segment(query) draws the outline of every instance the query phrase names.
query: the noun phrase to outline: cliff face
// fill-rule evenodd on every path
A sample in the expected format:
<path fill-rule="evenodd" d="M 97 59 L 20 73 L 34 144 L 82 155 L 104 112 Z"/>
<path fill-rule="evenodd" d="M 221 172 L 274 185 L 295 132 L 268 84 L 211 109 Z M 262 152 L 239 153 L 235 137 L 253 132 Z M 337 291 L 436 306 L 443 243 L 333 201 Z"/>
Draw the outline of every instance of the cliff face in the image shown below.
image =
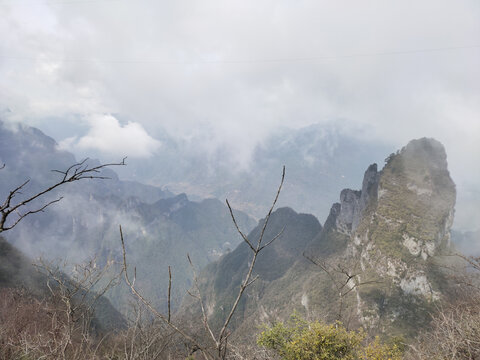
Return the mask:
<path fill-rule="evenodd" d="M 424 138 L 412 141 L 400 151 L 388 157 L 384 168 L 379 173 L 375 164 L 366 171 L 361 192 L 343 190 L 341 196 L 341 203 L 335 206 L 337 214 L 333 231 L 345 233 L 350 239 L 343 256 L 343 261 L 350 264 L 359 263 L 354 291 L 356 298 L 356 312 L 359 320 L 364 327 L 374 328 L 392 325 L 401 329 L 409 328 L 425 317 L 419 313 L 413 324 L 407 324 L 406 318 L 427 308 L 436 300 L 440 298 L 445 284 L 442 274 L 437 267 L 441 254 L 449 249 L 450 241 L 450 230 L 453 220 L 456 193 L 454 184 L 448 172 L 445 150 L 440 143 L 432 139 Z M 372 284 L 360 285 L 371 281 Z"/>
<path fill-rule="evenodd" d="M 235 324 L 239 336 L 250 336 L 252 327 L 262 323 L 286 318 L 294 310 L 302 312 L 308 317 L 331 321 L 339 319 L 350 326 L 362 326 L 372 333 L 388 332 L 411 335 L 428 321 L 428 314 L 436 300 L 440 298 L 447 284 L 438 266 L 443 252 L 448 251 L 455 204 L 455 186 L 449 175 L 444 148 L 438 141 L 426 138 L 412 141 L 405 147 L 387 158 L 385 167 L 379 172 L 375 163 L 365 171 L 361 190 L 344 189 L 340 195 L 340 202 L 333 205 L 323 228 L 311 237 L 302 250 L 282 252 L 282 262 L 291 264 L 287 269 L 282 267 L 282 274 L 273 277 L 265 270 L 281 259 L 273 253 L 257 272 L 260 278 L 247 292 L 241 313 Z M 221 272 L 225 283 L 233 283 L 224 277 L 235 260 L 236 251 L 221 258 L 220 263 L 210 266 L 203 278 L 203 284 L 210 308 L 229 308 L 227 293 L 235 292 L 235 288 L 223 289 L 217 286 L 219 274 L 210 270 L 220 267 L 225 270 Z M 278 232 L 283 225 L 288 229 L 292 224 L 278 224 L 272 224 L 271 233 Z M 289 231 L 287 243 L 294 244 L 295 232 Z"/>
<path fill-rule="evenodd" d="M 365 236 L 367 230 L 370 231 L 370 238 L 381 245 L 391 245 L 400 251 L 404 246 L 413 257 L 420 256 L 425 260 L 436 253 L 438 249 L 449 244 L 450 240 L 450 230 L 453 220 L 456 193 L 454 184 L 448 173 L 445 150 L 440 143 L 432 139 L 413 140 L 397 154 L 390 156 L 375 185 L 376 190 L 371 198 L 372 211 L 365 215 L 357 236 Z M 397 241 L 400 235 L 401 241 Z"/>
<path fill-rule="evenodd" d="M 368 247 L 374 247 L 384 255 L 399 258 L 408 261 L 419 257 L 422 261 L 417 262 L 419 266 L 450 244 L 450 228 L 453 222 L 455 199 L 455 186 L 448 173 L 445 150 L 440 143 L 432 139 L 414 140 L 396 154 L 390 155 L 384 168 L 378 173 L 376 164 L 371 165 L 365 173 L 361 192 L 346 189 L 341 192 L 340 203 L 333 206 L 335 219 L 335 230 L 352 237 L 351 248 L 363 251 Z"/>
<path fill-rule="evenodd" d="M 377 198 L 379 175 L 376 164 L 371 164 L 365 173 L 361 191 L 356 191 L 349 189 L 342 190 L 340 197 L 340 211 L 336 220 L 336 224 L 337 230 L 350 235 L 352 233 L 356 230 L 361 220 L 364 211 L 371 201 Z"/>

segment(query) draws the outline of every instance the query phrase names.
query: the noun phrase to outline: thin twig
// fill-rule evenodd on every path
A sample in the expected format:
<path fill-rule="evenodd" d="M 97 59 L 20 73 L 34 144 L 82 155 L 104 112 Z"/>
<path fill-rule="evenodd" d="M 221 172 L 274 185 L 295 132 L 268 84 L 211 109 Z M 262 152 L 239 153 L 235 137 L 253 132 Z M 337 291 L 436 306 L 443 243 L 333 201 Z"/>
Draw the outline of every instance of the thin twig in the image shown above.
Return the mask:
<path fill-rule="evenodd" d="M 259 248 L 259 251 L 264 250 L 262 249 L 268 246 L 276 240 L 281 236 L 283 235 L 285 228 L 284 226 L 281 231 L 276 235 L 267 243 Z"/>
<path fill-rule="evenodd" d="M 213 332 L 210 327 L 208 322 L 208 318 L 203 301 L 198 283 L 198 278 L 196 272 L 189 254 L 187 254 L 187 258 L 191 267 L 192 270 L 194 283 L 198 293 L 198 299 L 201 306 L 204 327 L 206 331 L 207 331 L 217 347 L 218 347 L 218 341 L 213 333 Z"/>
<path fill-rule="evenodd" d="M 167 303 L 168 311 L 168 321 L 170 324 L 171 320 L 171 291 L 172 279 L 171 268 L 172 267 L 168 266 L 169 279 L 168 290 L 167 299 L 168 305 Z"/>
<path fill-rule="evenodd" d="M 255 251 L 255 249 L 247 237 L 240 229 L 238 225 L 232 209 L 228 200 L 229 199 L 226 199 L 226 203 L 228 207 L 231 217 L 236 228 L 238 233 L 239 233 L 247 245 L 249 246 L 252 251 Z"/>

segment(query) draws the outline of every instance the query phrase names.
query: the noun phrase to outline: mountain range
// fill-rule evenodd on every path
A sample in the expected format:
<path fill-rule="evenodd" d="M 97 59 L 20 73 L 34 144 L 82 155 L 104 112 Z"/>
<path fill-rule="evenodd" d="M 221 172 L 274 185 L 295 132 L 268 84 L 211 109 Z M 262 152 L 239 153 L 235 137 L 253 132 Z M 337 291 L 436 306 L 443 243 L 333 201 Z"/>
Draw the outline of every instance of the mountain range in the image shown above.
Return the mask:
<path fill-rule="evenodd" d="M 335 188 L 352 178 L 365 157 L 354 142 L 339 140 L 343 145 L 332 148 L 352 151 L 351 157 L 328 151 L 329 143 L 313 136 L 319 129 L 313 129 L 277 139 L 256 152 L 258 172 L 245 172 L 234 181 L 235 176 L 226 175 L 226 185 L 219 193 L 228 194 L 232 206 L 248 209 L 257 217 L 265 209 L 266 199 L 273 197 L 278 178 L 277 159 L 284 159 L 288 165 L 286 181 L 280 197 L 280 206 L 271 216 L 265 235 L 265 242 L 281 232 L 281 236 L 260 254 L 253 275 L 258 277 L 246 291 L 232 320 L 233 339 L 254 339 L 261 325 L 288 318 L 293 313 L 299 313 L 308 319 L 322 319 L 328 322 L 339 321 L 351 328 L 363 327 L 371 335 L 387 333 L 412 338 L 426 325 L 439 299 L 447 297 L 453 286 L 443 269 L 449 265 L 449 255 L 457 249 L 464 249 L 478 238 L 478 233 L 452 232 L 457 189 L 448 171 L 446 151 L 437 140 L 425 138 L 413 140 L 401 149 L 387 156 L 382 170 L 376 164 L 366 165 L 359 191 L 346 188 L 336 193 L 339 201 L 331 205 L 322 225 L 316 216 L 285 207 L 285 203 L 292 202 L 321 214 Z M 0 287 L 21 283 L 35 290 L 35 284 L 46 281 L 33 272 L 28 259 L 11 246 L 16 247 L 32 258 L 42 256 L 48 260 L 60 258 L 76 263 L 96 254 L 99 265 L 122 261 L 122 255 L 118 227 L 122 224 L 129 270 L 136 273 L 136 285 L 155 307 L 162 311 L 166 309 L 169 265 L 173 275 L 173 302 L 175 310 L 181 303 L 177 316 L 187 325 L 202 317 L 196 298 L 183 296 L 192 285 L 191 269 L 185 255 L 190 255 L 196 268 L 201 270 L 199 283 L 209 321 L 213 327 L 219 327 L 227 314 L 251 261 L 251 251 L 236 230 L 227 207 L 215 198 L 191 200 L 185 193 L 174 194 L 166 188 L 120 180 L 115 171 L 120 168 L 102 170 L 101 176 L 108 178 L 77 182 L 49 194 L 45 202 L 62 195 L 62 200 L 41 213 L 25 218 L 18 226 L 4 234 L 9 243 L 2 240 L 2 254 L 6 260 L 0 267 Z M 34 128 L 20 126 L 13 129 L 0 123 L 0 159 L 6 166 L 0 170 L 0 196 L 5 197 L 11 189 L 29 179 L 22 197 L 35 193 L 57 180 L 58 172 L 77 162 L 72 154 L 59 150 L 55 141 Z M 245 213 L 234 210 L 237 226 L 253 240 L 261 235 L 265 218 L 255 221 Z M 128 286 L 121 284 L 107 294 L 113 306 L 124 314 L 128 314 L 130 298 Z M 300 162 L 301 143 L 316 143 L 305 151 Z M 328 176 L 317 177 L 323 166 L 329 167 Z M 193 183 L 199 166 L 183 184 Z M 87 160 L 86 164 L 98 165 L 96 160 Z M 110 275 L 122 269 L 118 264 Z M 261 181 L 265 186 L 254 189 Z M 339 165 L 331 167 L 334 158 Z"/>
<path fill-rule="evenodd" d="M 283 164 L 287 170 L 287 180 L 278 206 L 289 206 L 301 212 L 310 213 L 322 219 L 328 215 L 329 207 L 336 197 L 336 193 L 345 187 L 353 187 L 371 160 L 381 161 L 394 150 L 390 146 L 377 142 L 366 142 L 345 134 L 337 127 L 317 124 L 298 129 L 278 128 L 254 148 L 249 159 L 239 164 L 228 149 L 221 147 L 206 153 L 200 144 L 205 142 L 205 138 L 178 139 L 166 134 L 159 134 L 159 140 L 162 144 L 161 150 L 150 158 L 132 160 L 132 169 L 119 169 L 119 173 L 124 177 L 156 185 L 176 193 L 185 192 L 191 197 L 198 200 L 208 197 L 221 199 L 228 198 L 241 210 L 258 219 L 264 215 L 270 204 Z"/>
<path fill-rule="evenodd" d="M 75 264 L 96 255 L 100 266 L 111 260 L 119 262 L 122 258 L 119 231 L 119 224 L 123 227 L 130 266 L 136 267 L 140 284 L 145 287 L 145 292 L 159 308 L 165 308 L 168 283 L 168 265 L 172 268 L 174 283 L 172 296 L 174 304 L 178 303 L 181 296 L 190 285 L 191 271 L 185 256 L 190 253 L 196 266 L 200 268 L 238 244 L 241 238 L 236 234 L 227 206 L 215 199 L 208 199 L 198 202 L 190 201 L 185 194 L 174 195 L 157 187 L 134 182 L 120 180 L 112 168 L 105 168 L 100 175 L 109 178 L 78 181 L 46 195 L 45 202 L 61 196 L 62 200 L 42 212 L 26 218 L 16 227 L 5 234 L 6 240 L 32 258 L 63 259 Z M 0 172 L 0 196 L 5 197 L 9 191 L 25 181 L 30 180 L 20 196 L 33 194 L 57 181 L 60 175 L 53 170 L 64 170 L 77 162 L 72 154 L 59 150 L 55 141 L 34 128 L 20 126 L 12 129 L 0 123 L 0 160 L 6 165 Z M 125 312 L 130 299 L 128 288 L 120 286 L 108 294 L 115 306 Z M 239 224 L 249 229 L 253 228 L 255 222 L 245 214 L 235 211 Z M 99 165 L 96 160 L 88 160 L 86 164 L 92 166 Z"/>

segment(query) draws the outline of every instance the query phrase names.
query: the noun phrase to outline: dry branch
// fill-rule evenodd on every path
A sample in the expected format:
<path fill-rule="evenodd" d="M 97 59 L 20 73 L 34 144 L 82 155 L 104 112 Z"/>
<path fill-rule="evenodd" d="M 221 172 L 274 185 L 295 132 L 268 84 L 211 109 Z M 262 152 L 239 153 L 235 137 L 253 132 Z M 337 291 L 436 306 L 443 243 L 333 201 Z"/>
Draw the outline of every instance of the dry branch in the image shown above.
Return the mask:
<path fill-rule="evenodd" d="M 243 294 L 246 289 L 254 280 L 250 281 L 259 252 L 264 249 L 266 245 L 262 246 L 265 232 L 271 215 L 276 204 L 284 182 L 285 174 L 285 166 L 283 166 L 281 181 L 274 200 L 264 221 L 263 227 L 258 239 L 256 247 L 254 249 L 248 238 L 242 233 L 238 227 L 230 205 L 228 201 L 226 201 L 228 207 L 233 221 L 236 226 L 238 231 L 244 240 L 251 249 L 253 253 L 253 255 L 247 274 L 240 287 L 238 294 L 229 314 L 226 319 L 220 332 L 217 339 L 217 350 L 220 357 L 226 357 L 221 353 L 225 354 L 228 335 L 226 334 L 227 328 L 236 310 Z M 283 230 L 266 244 L 269 245 L 280 236 Z"/>
<path fill-rule="evenodd" d="M 0 233 L 11 229 L 16 226 L 19 222 L 29 215 L 42 212 L 48 207 L 53 204 L 60 201 L 62 197 L 57 198 L 40 205 L 35 206 L 31 209 L 26 209 L 34 202 L 55 189 L 65 184 L 78 181 L 85 179 L 107 179 L 108 177 L 100 175 L 101 171 L 107 167 L 125 165 L 125 157 L 120 163 L 110 163 L 89 167 L 87 163 L 88 158 L 80 162 L 72 165 L 64 171 L 56 170 L 51 170 L 62 175 L 61 179 L 37 193 L 15 203 L 16 197 L 22 194 L 22 190 L 29 184 L 30 180 L 27 180 L 16 188 L 10 191 L 0 208 Z M 9 223 L 8 222 L 12 215 L 16 215 L 15 219 Z M 24 212 L 20 211 L 25 208 Z M 0 168 L 3 169 L 4 165 Z"/>
<path fill-rule="evenodd" d="M 337 293 L 339 297 L 339 307 L 336 320 L 341 321 L 343 310 L 345 297 L 351 292 L 362 286 L 381 283 L 381 281 L 373 280 L 361 281 L 360 278 L 361 272 L 354 271 L 358 268 L 357 263 L 350 267 L 354 270 L 352 270 L 344 266 L 340 263 L 338 263 L 334 266 L 324 261 L 318 261 L 303 253 L 303 255 L 306 259 L 326 273 Z"/>

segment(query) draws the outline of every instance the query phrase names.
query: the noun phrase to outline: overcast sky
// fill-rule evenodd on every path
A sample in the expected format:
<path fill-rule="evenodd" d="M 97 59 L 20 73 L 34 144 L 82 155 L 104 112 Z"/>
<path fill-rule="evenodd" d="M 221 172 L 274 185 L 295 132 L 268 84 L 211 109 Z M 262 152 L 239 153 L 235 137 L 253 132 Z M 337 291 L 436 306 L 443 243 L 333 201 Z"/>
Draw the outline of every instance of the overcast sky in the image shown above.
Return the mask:
<path fill-rule="evenodd" d="M 227 145 L 240 161 L 246 162 L 253 147 L 276 127 L 283 126 L 298 128 L 313 123 L 341 120 L 343 129 L 371 141 L 383 140 L 396 146 L 403 146 L 409 139 L 424 136 L 435 137 L 445 144 L 456 182 L 480 183 L 480 4 L 479 0 L 365 1 L 242 1 L 70 0 L 0 0 L 0 114 L 1 118 L 38 126 L 80 156 L 84 151 L 95 149 L 109 156 L 147 157 L 162 149 L 158 135 L 164 129 L 174 136 L 186 138 L 203 134 L 208 138 L 203 147 Z"/>

